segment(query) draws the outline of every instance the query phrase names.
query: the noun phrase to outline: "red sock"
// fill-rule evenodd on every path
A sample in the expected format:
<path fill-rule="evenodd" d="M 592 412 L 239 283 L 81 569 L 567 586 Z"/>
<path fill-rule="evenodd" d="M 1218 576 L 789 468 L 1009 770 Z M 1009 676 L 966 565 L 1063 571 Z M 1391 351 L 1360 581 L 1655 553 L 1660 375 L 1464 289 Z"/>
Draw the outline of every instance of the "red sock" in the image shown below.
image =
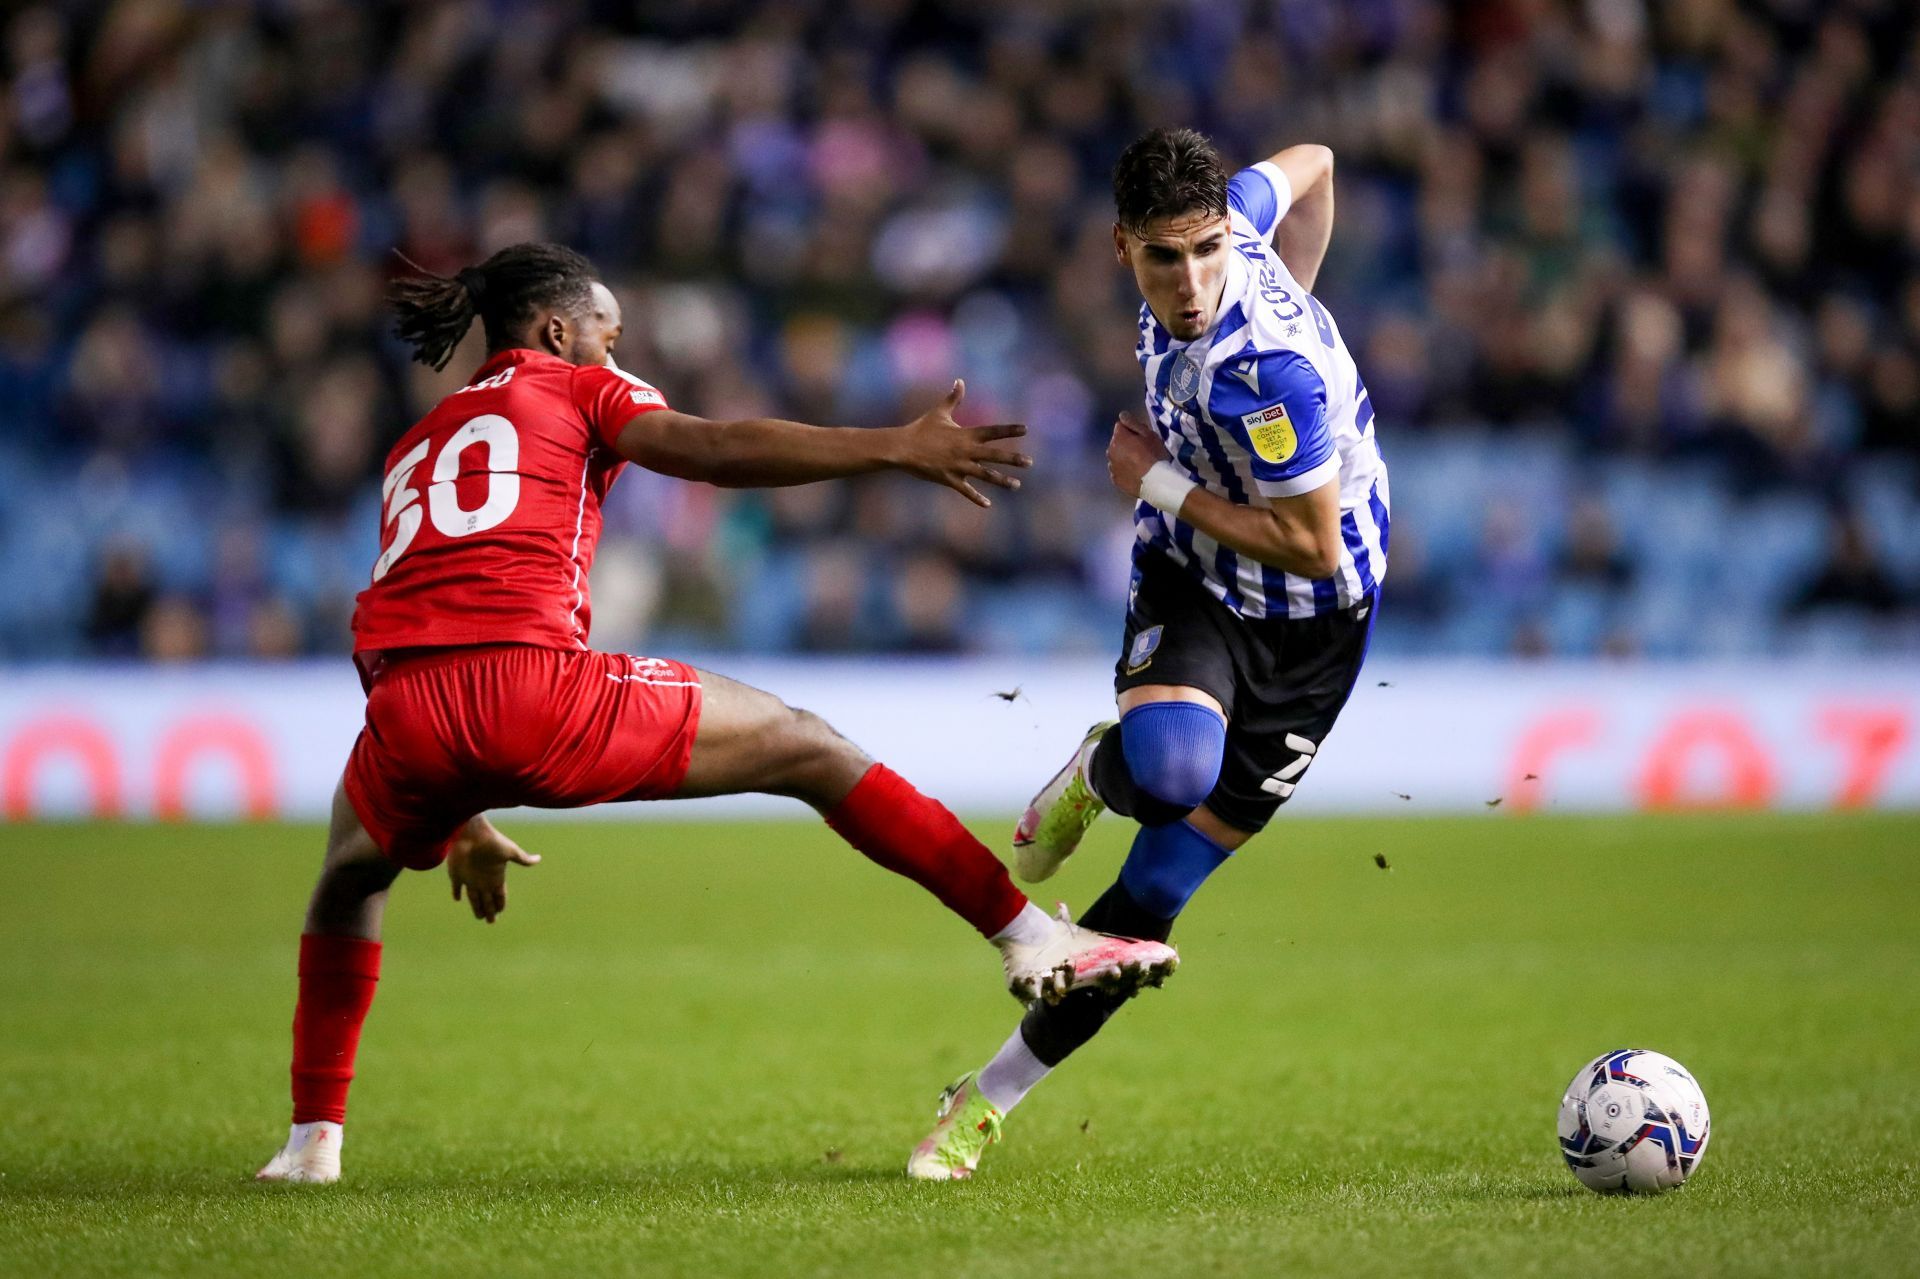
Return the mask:
<path fill-rule="evenodd" d="M 888 768 L 876 762 L 826 819 L 829 826 L 872 861 L 921 885 L 985 936 L 991 937 L 1003 930 L 1027 903 L 1027 898 L 1014 886 L 1003 864 L 941 804 L 926 796 Z"/>
<path fill-rule="evenodd" d="M 292 1075 L 293 1123 L 323 1122 L 343 1123 L 362 1025 L 373 999 L 380 969 L 381 942 L 357 938 L 308 934 L 301 937 L 299 965 L 299 993 L 294 1017 Z"/>

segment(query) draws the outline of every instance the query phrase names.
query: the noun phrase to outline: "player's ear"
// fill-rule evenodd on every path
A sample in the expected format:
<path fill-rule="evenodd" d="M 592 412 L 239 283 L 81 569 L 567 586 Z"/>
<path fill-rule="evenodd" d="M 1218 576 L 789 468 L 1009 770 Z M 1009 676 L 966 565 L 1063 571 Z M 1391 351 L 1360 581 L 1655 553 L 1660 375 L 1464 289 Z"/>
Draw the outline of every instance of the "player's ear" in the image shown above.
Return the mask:
<path fill-rule="evenodd" d="M 1119 264 L 1131 268 L 1131 263 L 1130 251 L 1126 234 L 1122 226 L 1116 222 L 1113 227 L 1113 235 L 1116 259 Z"/>
<path fill-rule="evenodd" d="M 542 331 L 543 344 L 549 352 L 564 358 L 568 350 L 570 334 L 566 318 L 557 311 L 549 313 Z"/>

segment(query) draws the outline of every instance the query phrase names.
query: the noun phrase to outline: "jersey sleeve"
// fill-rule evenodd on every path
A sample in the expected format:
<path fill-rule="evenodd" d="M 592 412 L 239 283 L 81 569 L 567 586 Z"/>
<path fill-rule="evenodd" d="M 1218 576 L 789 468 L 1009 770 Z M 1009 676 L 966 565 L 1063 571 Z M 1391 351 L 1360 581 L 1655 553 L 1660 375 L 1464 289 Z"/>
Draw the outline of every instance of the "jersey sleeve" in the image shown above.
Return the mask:
<path fill-rule="evenodd" d="M 1230 212 L 1239 214 L 1249 225 L 1253 234 L 1264 239 L 1270 237 L 1291 203 L 1291 185 L 1284 173 L 1269 161 L 1263 161 L 1236 173 L 1228 185 L 1228 201 Z"/>
<path fill-rule="evenodd" d="M 599 441 L 613 449 L 621 429 L 637 415 L 669 407 L 663 394 L 649 383 L 611 364 L 606 366 L 582 365 L 575 371 L 572 381 L 572 398 Z"/>
<path fill-rule="evenodd" d="M 1226 360 L 1216 372 L 1208 410 L 1215 424 L 1247 451 L 1259 490 L 1268 498 L 1293 497 L 1312 491 L 1337 476 L 1340 464 L 1328 420 L 1328 393 L 1322 377 L 1309 361 L 1294 351 L 1268 351 Z"/>

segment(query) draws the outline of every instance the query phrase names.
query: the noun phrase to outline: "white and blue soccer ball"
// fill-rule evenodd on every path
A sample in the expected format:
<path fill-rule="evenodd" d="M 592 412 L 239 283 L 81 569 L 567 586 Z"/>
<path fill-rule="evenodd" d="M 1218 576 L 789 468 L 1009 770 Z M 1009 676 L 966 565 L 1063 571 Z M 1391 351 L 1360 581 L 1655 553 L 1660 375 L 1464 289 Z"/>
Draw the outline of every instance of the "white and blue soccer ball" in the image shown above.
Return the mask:
<path fill-rule="evenodd" d="M 1600 1193 L 1658 1193 L 1678 1188 L 1694 1173 L 1705 1153 L 1710 1135 L 1710 1114 L 1702 1091 L 1690 1072 L 1668 1056 L 1641 1049 L 1623 1049 L 1604 1054 L 1582 1067 L 1569 1085 L 1558 1109 L 1558 1137 L 1564 1159 L 1581 1183 Z"/>

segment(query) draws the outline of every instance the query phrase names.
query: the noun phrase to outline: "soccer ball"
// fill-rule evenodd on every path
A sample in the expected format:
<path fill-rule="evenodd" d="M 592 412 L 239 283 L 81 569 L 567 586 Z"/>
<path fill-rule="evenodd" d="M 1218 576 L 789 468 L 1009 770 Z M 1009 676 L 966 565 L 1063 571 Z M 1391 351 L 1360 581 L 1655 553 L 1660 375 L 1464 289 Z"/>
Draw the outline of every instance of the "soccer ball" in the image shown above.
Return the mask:
<path fill-rule="evenodd" d="M 1659 1193 L 1680 1187 L 1699 1166 L 1710 1136 L 1710 1117 L 1704 1094 L 1690 1073 L 1669 1057 L 1639 1048 L 1607 1052 L 1581 1068 L 1566 1090 L 1558 1112 L 1558 1140 L 1566 1162 L 1581 1183 L 1598 1192 Z"/>

